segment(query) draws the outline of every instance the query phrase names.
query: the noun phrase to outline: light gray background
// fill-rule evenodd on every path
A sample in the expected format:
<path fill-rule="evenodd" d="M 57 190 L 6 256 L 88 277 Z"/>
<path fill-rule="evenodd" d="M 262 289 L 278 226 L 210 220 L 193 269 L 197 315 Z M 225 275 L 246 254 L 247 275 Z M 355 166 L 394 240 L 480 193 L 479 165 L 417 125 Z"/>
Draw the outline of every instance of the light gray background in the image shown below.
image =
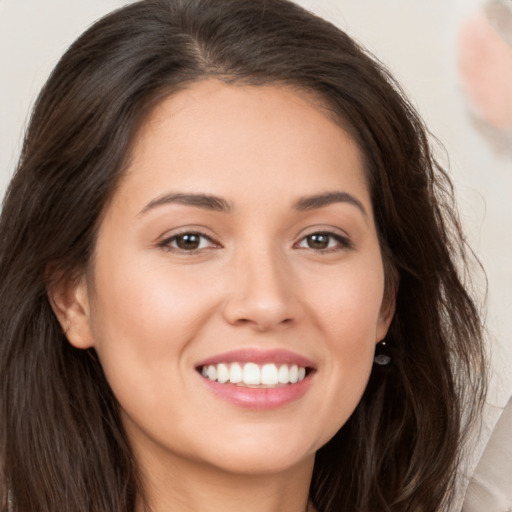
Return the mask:
<path fill-rule="evenodd" d="M 492 346 L 494 373 L 483 439 L 497 419 L 512 390 L 512 151 L 498 153 L 471 123 L 468 106 L 462 93 L 456 66 L 456 38 L 461 22 L 479 7 L 480 0 L 303 0 L 301 4 L 334 22 L 369 48 L 395 73 L 434 133 L 447 149 L 451 172 L 457 187 L 460 206 L 472 245 L 485 265 L 489 278 L 488 315 L 489 340 Z M 112 0 L 0 0 L 0 196 L 14 168 L 29 110 L 39 89 L 65 48 L 90 24 L 101 15 L 127 2 Z M 442 160 L 447 162 L 446 155 L 439 153 Z M 474 459 L 478 458 L 479 450 L 475 450 Z"/>

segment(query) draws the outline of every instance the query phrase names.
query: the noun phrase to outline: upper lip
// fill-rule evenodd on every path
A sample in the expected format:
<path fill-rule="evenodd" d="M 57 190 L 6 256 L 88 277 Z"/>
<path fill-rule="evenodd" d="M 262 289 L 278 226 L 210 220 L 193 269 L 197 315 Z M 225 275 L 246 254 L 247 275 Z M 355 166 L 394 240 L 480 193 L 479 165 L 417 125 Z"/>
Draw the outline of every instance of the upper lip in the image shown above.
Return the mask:
<path fill-rule="evenodd" d="M 218 354 L 203 360 L 196 364 L 197 368 L 210 365 L 215 365 L 221 363 L 231 363 L 236 362 L 243 363 L 252 362 L 258 364 L 274 363 L 279 364 L 295 364 L 298 366 L 315 369 L 315 364 L 309 359 L 292 351 L 281 349 L 276 349 L 268 350 L 245 348 L 226 352 Z"/>

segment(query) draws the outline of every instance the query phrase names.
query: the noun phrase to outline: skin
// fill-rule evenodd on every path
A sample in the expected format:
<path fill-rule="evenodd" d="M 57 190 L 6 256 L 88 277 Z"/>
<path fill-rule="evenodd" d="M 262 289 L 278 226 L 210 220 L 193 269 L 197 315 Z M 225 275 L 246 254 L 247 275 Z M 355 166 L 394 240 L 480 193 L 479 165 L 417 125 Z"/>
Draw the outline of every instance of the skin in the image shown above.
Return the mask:
<path fill-rule="evenodd" d="M 79 348 L 96 348 L 110 384 L 121 405 L 124 425 L 143 473 L 148 497 L 153 511 L 305 511 L 315 452 L 344 424 L 360 400 L 371 371 L 375 344 L 386 336 L 394 305 L 383 304 L 384 273 L 369 193 L 358 148 L 350 136 L 307 95 L 281 86 L 234 86 L 207 79 L 163 101 L 147 119 L 136 138 L 129 167 L 104 215 L 90 268 L 79 283 L 62 284 L 51 292 L 54 308 L 72 344 Z M 288 350 L 314 361 L 315 371 L 305 395 L 280 408 L 261 410 L 239 407 L 213 394 L 195 367 L 200 361 L 224 352 L 243 348 Z M 163 194 L 214 194 L 230 207 L 226 211 L 161 199 Z M 300 199 L 329 192 L 349 194 L 322 206 L 296 209 Z M 202 232 L 198 250 L 180 249 L 175 234 Z M 312 244 L 310 234 L 329 232 L 324 249 Z"/>
<path fill-rule="evenodd" d="M 483 119 L 496 128 L 505 130 L 512 129 L 512 48 L 493 28 L 483 14 L 474 14 L 466 20 L 460 31 L 458 45 L 458 61 L 463 87 L 476 112 Z"/>

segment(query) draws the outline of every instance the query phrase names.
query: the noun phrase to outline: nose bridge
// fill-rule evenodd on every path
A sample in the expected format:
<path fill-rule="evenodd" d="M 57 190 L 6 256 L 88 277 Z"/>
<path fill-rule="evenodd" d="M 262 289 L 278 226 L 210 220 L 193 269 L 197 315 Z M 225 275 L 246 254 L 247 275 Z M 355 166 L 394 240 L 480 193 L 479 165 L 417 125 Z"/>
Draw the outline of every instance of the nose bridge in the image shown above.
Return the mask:
<path fill-rule="evenodd" d="M 276 243 L 267 240 L 263 243 L 246 245 L 236 250 L 233 262 L 231 281 L 225 311 L 226 317 L 230 323 L 250 323 L 261 331 L 290 322 L 296 315 L 295 301 L 293 295 L 292 272 L 287 263 L 287 259 Z"/>

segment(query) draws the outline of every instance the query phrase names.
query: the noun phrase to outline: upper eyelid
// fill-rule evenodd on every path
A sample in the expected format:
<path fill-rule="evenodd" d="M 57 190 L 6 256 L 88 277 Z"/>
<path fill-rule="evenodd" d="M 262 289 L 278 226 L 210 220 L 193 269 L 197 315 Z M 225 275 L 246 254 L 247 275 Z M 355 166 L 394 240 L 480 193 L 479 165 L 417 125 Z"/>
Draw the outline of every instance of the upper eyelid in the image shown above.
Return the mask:
<path fill-rule="evenodd" d="M 347 245 L 353 245 L 353 241 L 346 231 L 333 226 L 323 226 L 312 226 L 301 231 L 295 238 L 294 246 L 302 241 L 307 237 L 316 234 L 324 234 L 332 237 Z M 207 229 L 202 226 L 192 226 L 188 227 L 184 227 L 173 233 L 164 235 L 157 241 L 157 245 L 162 246 L 168 244 L 172 241 L 181 236 L 189 234 L 193 234 L 207 239 L 215 245 L 223 247 L 223 245 L 215 235 L 209 233 Z"/>
<path fill-rule="evenodd" d="M 300 231 L 296 238 L 300 240 L 308 236 L 316 234 L 325 234 L 334 236 L 349 240 L 351 237 L 346 231 L 340 228 L 332 226 L 325 226 L 320 225 L 316 226 L 312 226 L 304 229 Z"/>
<path fill-rule="evenodd" d="M 316 235 L 324 235 L 339 241 L 345 242 L 349 242 L 349 238 L 347 236 L 337 233 L 326 231 L 314 231 L 312 232 L 302 236 L 303 237 L 299 238 L 298 243 L 302 242 L 302 241 L 311 236 Z"/>
<path fill-rule="evenodd" d="M 202 231 L 198 229 L 188 228 L 179 231 L 168 235 L 164 235 L 157 243 L 158 246 L 161 247 L 169 246 L 171 242 L 175 240 L 181 236 L 188 235 L 196 235 L 209 240 L 213 245 L 217 246 L 221 246 L 220 242 L 213 236 Z M 181 249 L 175 248 L 177 250 Z"/>
<path fill-rule="evenodd" d="M 293 245 L 294 247 L 300 244 L 308 237 L 317 234 L 321 234 L 329 236 L 335 239 L 342 247 L 347 249 L 354 248 L 354 244 L 350 236 L 343 231 L 341 232 L 332 230 L 335 228 L 331 228 L 327 229 L 316 228 L 308 232 L 301 234 L 298 239 Z M 317 250 L 317 252 L 327 252 L 335 248 L 330 247 L 322 250 Z"/>
<path fill-rule="evenodd" d="M 184 235 L 189 234 L 194 234 L 199 235 L 213 240 L 217 240 L 215 234 L 211 233 L 209 229 L 203 226 L 197 225 L 198 226 L 193 225 L 191 226 L 186 226 L 167 230 L 166 232 L 159 237 L 160 241 L 167 240 Z"/>

